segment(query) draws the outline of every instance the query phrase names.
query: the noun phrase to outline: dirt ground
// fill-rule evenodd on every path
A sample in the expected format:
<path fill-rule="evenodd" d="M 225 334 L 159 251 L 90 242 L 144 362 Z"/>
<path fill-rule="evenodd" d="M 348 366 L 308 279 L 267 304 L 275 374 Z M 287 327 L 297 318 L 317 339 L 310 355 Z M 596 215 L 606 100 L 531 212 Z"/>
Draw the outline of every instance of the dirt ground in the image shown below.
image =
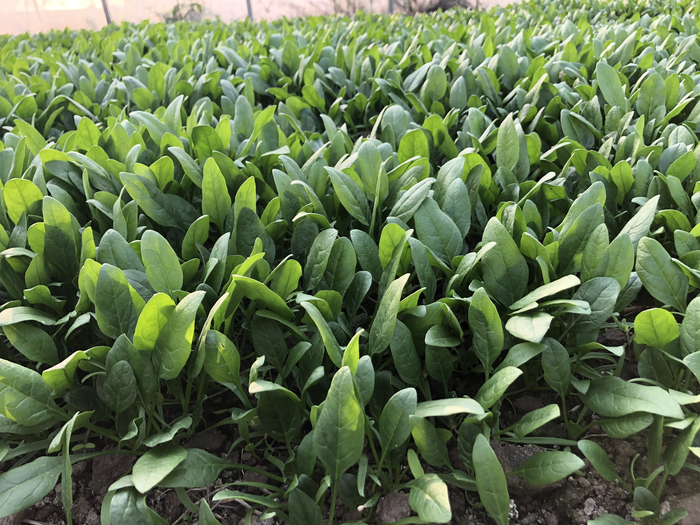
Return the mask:
<path fill-rule="evenodd" d="M 612 513 L 631 520 L 632 495 L 617 483 L 604 481 L 587 463 L 582 476 L 576 475 L 544 487 L 531 487 L 515 476 L 507 478 L 511 499 L 511 525 L 583 525 L 605 513 Z M 73 487 L 75 504 L 73 508 L 74 524 L 79 525 L 99 525 L 101 502 L 110 484 L 131 470 L 135 457 L 122 455 L 108 455 L 74 465 Z M 685 507 L 689 515 L 681 525 L 700 525 L 700 473 L 685 468 L 677 476 L 669 478 L 662 502 L 662 511 L 668 511 L 679 506 Z M 265 481 L 263 475 L 232 470 L 224 470 L 216 483 L 208 487 L 189 491 L 190 498 L 196 502 L 205 497 L 209 502 L 223 525 L 241 525 L 247 509 L 233 502 L 210 502 L 216 486 L 238 480 Z M 595 425 L 586 437 L 596 442 L 604 448 L 618 471 L 630 483 L 630 464 L 637 452 L 646 450 L 646 434 L 641 433 L 624 440 L 611 440 Z M 64 525 L 65 521 L 61 503 L 60 484 L 39 503 L 14 517 L 0 519 L 0 525 Z M 477 495 L 457 489 L 450 489 L 454 525 L 489 525 L 493 523 L 483 510 L 474 508 L 468 501 L 478 501 Z M 193 522 L 173 490 L 155 489 L 147 498 L 147 503 L 171 525 Z M 391 494 L 379 501 L 374 516 L 382 522 L 391 523 L 410 516 L 407 494 Z M 491 442 L 505 471 L 511 471 L 540 449 L 532 445 L 502 444 Z M 224 457 L 235 436 L 216 430 L 193 438 L 184 446 L 201 448 Z M 337 513 L 339 523 L 361 519 L 360 513 L 339 503 Z M 523 395 L 516 404 L 516 410 L 529 406 L 531 410 L 550 401 Z M 247 464 L 253 464 L 252 456 L 245 452 L 241 458 L 236 451 L 229 459 Z M 455 448 L 450 455 L 453 465 L 459 469 L 460 461 Z M 551 436 L 564 430 L 554 425 L 544 430 Z M 645 459 L 642 455 L 637 461 L 637 469 L 645 468 Z M 254 520 L 253 524 L 272 525 L 273 520 Z"/>

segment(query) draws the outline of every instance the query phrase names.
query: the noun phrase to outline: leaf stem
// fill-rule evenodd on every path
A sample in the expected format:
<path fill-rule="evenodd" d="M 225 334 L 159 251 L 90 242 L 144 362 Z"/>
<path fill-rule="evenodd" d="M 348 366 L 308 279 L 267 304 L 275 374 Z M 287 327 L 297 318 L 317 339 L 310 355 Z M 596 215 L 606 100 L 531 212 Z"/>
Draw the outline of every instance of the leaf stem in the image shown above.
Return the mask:
<path fill-rule="evenodd" d="M 659 499 L 661 498 L 661 495 L 667 479 L 668 477 L 668 471 L 665 470 L 656 492 L 656 498 Z"/>
<path fill-rule="evenodd" d="M 331 493 L 331 498 L 329 514 L 328 525 L 333 525 L 334 520 L 334 516 L 336 503 L 338 487 L 338 483 L 334 482 L 332 486 Z"/>
<path fill-rule="evenodd" d="M 94 425 L 90 423 L 86 423 L 84 427 L 102 436 L 112 440 L 118 443 L 122 440 L 114 433 L 100 427 Z"/>
<path fill-rule="evenodd" d="M 378 196 L 375 196 L 375 200 L 373 205 L 372 216 L 370 225 L 369 230 L 369 234 L 372 239 L 374 239 L 373 233 L 375 224 L 378 206 L 379 200 L 380 200 Z"/>

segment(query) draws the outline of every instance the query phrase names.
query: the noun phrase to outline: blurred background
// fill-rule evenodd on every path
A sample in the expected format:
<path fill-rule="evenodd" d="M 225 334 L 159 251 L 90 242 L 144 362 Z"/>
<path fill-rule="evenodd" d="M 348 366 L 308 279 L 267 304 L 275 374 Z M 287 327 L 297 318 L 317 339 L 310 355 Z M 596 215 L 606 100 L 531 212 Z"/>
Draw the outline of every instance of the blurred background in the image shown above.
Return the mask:
<path fill-rule="evenodd" d="M 152 21 L 194 20 L 219 17 L 226 22 L 246 18 L 248 11 L 247 0 L 112 0 L 0 0 L 0 34 L 19 34 L 27 32 L 33 33 L 55 29 L 98 29 L 106 24 L 106 14 L 103 5 L 103 1 L 113 22 L 127 21 L 139 22 L 145 19 Z M 350 14 L 359 10 L 387 13 L 390 0 L 249 0 L 253 20 L 272 19 L 276 18 L 339 13 Z M 506 5 L 514 0 L 393 0 L 393 11 L 410 14 L 455 6 L 472 7 L 478 1 L 480 7 L 490 7 L 497 4 Z"/>

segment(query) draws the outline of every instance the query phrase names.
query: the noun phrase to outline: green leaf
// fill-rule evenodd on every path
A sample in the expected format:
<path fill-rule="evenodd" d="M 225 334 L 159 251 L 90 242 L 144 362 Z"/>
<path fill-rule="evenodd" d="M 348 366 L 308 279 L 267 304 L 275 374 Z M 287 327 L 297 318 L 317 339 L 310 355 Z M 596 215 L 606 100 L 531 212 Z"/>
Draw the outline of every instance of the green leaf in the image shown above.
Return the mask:
<path fill-rule="evenodd" d="M 539 343 L 546 335 L 554 318 L 552 315 L 545 312 L 536 312 L 532 313 L 512 316 L 506 323 L 506 330 L 515 337 L 534 343 Z"/>
<path fill-rule="evenodd" d="M 560 241 L 558 252 L 558 268 L 560 273 L 575 273 L 580 271 L 584 252 L 588 241 L 594 242 L 596 228 L 603 224 L 604 220 L 603 208 L 600 203 L 596 203 L 582 212 L 563 236 Z"/>
<path fill-rule="evenodd" d="M 523 437 L 552 420 L 558 418 L 560 415 L 560 410 L 559 406 L 555 404 L 551 404 L 539 409 L 534 410 L 526 414 L 514 425 L 512 430 L 516 437 Z"/>
<path fill-rule="evenodd" d="M 360 357 L 360 352 L 359 339 L 364 331 L 363 329 L 359 329 L 352 338 L 344 350 L 342 360 L 342 366 L 348 366 L 353 374 L 356 375 Z"/>
<path fill-rule="evenodd" d="M 680 344 L 684 357 L 696 352 L 700 351 L 700 298 L 694 298 L 689 304 L 680 327 Z"/>
<path fill-rule="evenodd" d="M 188 201 L 176 195 L 163 193 L 151 180 L 141 176 L 127 173 L 120 173 L 120 178 L 131 197 L 137 201 L 139 208 L 155 222 L 165 227 L 176 228 L 186 231 L 199 215 L 195 208 Z"/>
<path fill-rule="evenodd" d="M 192 222 L 186 233 L 182 245 L 182 258 L 186 260 L 194 259 L 198 253 L 197 244 L 204 245 L 209 237 L 209 225 L 210 221 L 209 216 L 205 215 Z"/>
<path fill-rule="evenodd" d="M 351 241 L 346 237 L 342 237 L 335 240 L 328 261 L 324 274 L 323 285 L 331 290 L 337 291 L 339 294 L 344 295 L 354 278 L 357 261 L 355 252 Z"/>
<path fill-rule="evenodd" d="M 658 194 L 647 201 L 625 225 L 617 236 L 629 235 L 635 250 L 637 250 L 640 240 L 648 234 L 655 215 L 660 196 Z"/>
<path fill-rule="evenodd" d="M 245 297 L 257 302 L 261 305 L 288 320 L 292 319 L 293 314 L 282 298 L 262 283 L 252 278 L 240 275 L 232 275 L 231 278 L 235 284 L 237 289 L 241 291 Z"/>
<path fill-rule="evenodd" d="M 320 333 L 324 343 L 327 352 L 332 361 L 336 366 L 341 367 L 342 365 L 343 355 L 342 350 L 328 324 L 319 310 L 310 302 L 302 302 L 301 305 L 314 322 Z"/>
<path fill-rule="evenodd" d="M 321 510 L 314 500 L 310 497 L 301 489 L 297 488 L 290 493 L 289 500 L 290 525 L 323 525 L 323 519 Z"/>
<path fill-rule="evenodd" d="M 76 239 L 76 235 L 73 228 L 73 218 L 68 210 L 57 200 L 51 197 L 44 197 L 42 207 L 45 227 L 44 246 L 45 253 L 51 254 L 51 262 L 56 266 L 61 269 L 67 280 L 72 280 L 77 273 L 77 268 L 79 263 Z"/>
<path fill-rule="evenodd" d="M 15 363 L 0 359 L 0 414 L 19 425 L 28 426 L 49 426 L 65 416 L 53 400 L 51 390 L 44 382 L 41 375 L 34 371 Z"/>
<path fill-rule="evenodd" d="M 22 135 L 27 138 L 27 143 L 33 156 L 38 156 L 40 151 L 45 148 L 47 144 L 41 133 L 33 126 L 27 122 L 19 120 L 15 120 L 14 124 L 16 125 Z"/>
<path fill-rule="evenodd" d="M 152 351 L 155 346 L 157 339 L 166 323 L 170 318 L 175 308 L 175 303 L 169 296 L 164 293 L 156 293 L 150 299 L 141 312 L 138 318 L 133 339 L 133 344 L 138 350 L 145 351 Z"/>
<path fill-rule="evenodd" d="M 480 288 L 474 294 L 468 312 L 469 324 L 473 333 L 473 342 L 475 353 L 483 365 L 485 370 L 490 371 L 491 367 L 502 351 L 504 342 L 503 330 L 500 317 L 495 306 L 484 289 Z"/>
<path fill-rule="evenodd" d="M 63 458 L 44 456 L 33 461 L 7 471 L 0 475 L 0 518 L 11 516 L 23 510 L 42 500 L 55 486 L 63 466 Z"/>
<path fill-rule="evenodd" d="M 409 494 L 409 505 L 418 515 L 420 520 L 424 523 L 446 523 L 450 521 L 452 517 L 447 485 L 439 478 L 437 474 L 424 474 L 415 480 L 411 485 L 411 490 Z"/>
<path fill-rule="evenodd" d="M 176 434 L 183 429 L 189 429 L 192 423 L 192 419 L 189 415 L 174 422 L 170 428 L 159 433 L 155 434 L 144 440 L 143 444 L 148 447 L 154 447 L 158 445 L 172 441 Z"/>
<path fill-rule="evenodd" d="M 425 335 L 425 344 L 427 345 L 448 348 L 458 346 L 460 343 L 459 337 L 453 336 L 450 330 L 440 325 L 433 325 Z"/>
<path fill-rule="evenodd" d="M 359 230 L 351 230 L 350 235 L 359 263 L 363 270 L 371 274 L 374 281 L 379 282 L 382 276 L 383 271 L 379 256 L 379 250 L 377 245 L 371 237 L 366 232 Z"/>
<path fill-rule="evenodd" d="M 304 269 L 304 290 L 310 291 L 316 288 L 322 279 L 328 263 L 334 243 L 337 237 L 337 230 L 333 229 L 328 229 L 323 231 L 315 238 L 308 255 Z"/>
<path fill-rule="evenodd" d="M 406 244 L 414 231 L 410 229 L 405 231 L 396 224 L 388 224 L 382 233 L 382 237 L 380 240 L 380 261 L 385 268 L 381 276 L 377 295 L 380 302 L 382 301 L 388 288 L 394 279 L 399 268 L 406 268 L 408 259 L 405 257 L 410 255 L 408 250 L 405 250 Z M 415 260 L 419 258 L 416 252 Z"/>
<path fill-rule="evenodd" d="M 594 442 L 589 440 L 580 440 L 578 443 L 578 447 L 598 473 L 607 481 L 614 481 L 620 478 L 606 452 L 601 446 Z"/>
<path fill-rule="evenodd" d="M 412 158 L 417 157 L 425 158 L 429 157 L 429 147 L 427 139 L 424 132 L 419 129 L 415 129 L 404 134 L 400 141 L 397 153 L 398 154 L 399 162 L 402 163 Z"/>
<path fill-rule="evenodd" d="M 476 400 L 484 409 L 488 409 L 501 399 L 508 388 L 522 373 L 520 369 L 512 367 L 505 367 L 497 372 L 482 385 L 476 395 Z"/>
<path fill-rule="evenodd" d="M 301 404 L 297 396 L 290 391 L 276 384 L 263 381 L 258 381 L 250 384 L 250 391 L 258 396 L 257 413 L 262 429 L 273 439 L 287 443 L 291 443 L 297 436 L 304 421 L 302 417 Z M 268 383 L 269 390 L 259 391 L 256 387 L 261 383 Z"/>
<path fill-rule="evenodd" d="M 48 326 L 55 324 L 56 320 L 52 316 L 34 308 L 20 306 L 3 309 L 5 310 L 0 311 L 0 326 L 7 326 L 28 321 L 35 321 Z"/>
<path fill-rule="evenodd" d="M 542 353 L 542 364 L 545 380 L 549 386 L 555 390 L 563 399 L 570 384 L 571 378 L 571 366 L 569 352 L 559 343 L 553 339 L 546 339 L 546 347 Z"/>
<path fill-rule="evenodd" d="M 508 525 L 510 505 L 510 501 L 506 479 L 501 466 L 495 454 L 486 438 L 481 434 L 476 437 L 472 458 L 474 467 L 477 487 L 480 499 L 489 515 L 493 518 L 498 525 Z"/>
<path fill-rule="evenodd" d="M 388 287 L 381 301 L 378 305 L 370 330 L 369 338 L 370 354 L 378 354 L 384 351 L 388 347 L 391 342 L 401 299 L 402 292 L 410 276 L 409 273 L 393 281 Z"/>
<path fill-rule="evenodd" d="M 517 245 L 497 218 L 493 216 L 487 224 L 483 236 L 483 242 L 496 242 L 496 246 L 486 252 L 483 256 L 481 264 L 484 281 L 484 287 L 490 296 L 506 306 L 510 306 L 522 297 L 526 289 L 529 276 L 527 264 Z"/>
<path fill-rule="evenodd" d="M 531 292 L 521 299 L 509 306 L 511 310 L 518 310 L 538 301 L 543 298 L 555 295 L 561 292 L 574 287 L 580 284 L 580 279 L 574 275 L 568 275 L 539 287 Z"/>
<path fill-rule="evenodd" d="M 645 412 L 676 419 L 683 419 L 683 413 L 681 408 L 666 391 L 658 387 L 626 382 L 617 377 L 605 376 L 592 381 L 589 390 L 582 398 L 586 406 L 591 410 L 605 417 L 619 417 L 638 412 Z"/>
<path fill-rule="evenodd" d="M 427 197 L 414 214 L 414 222 L 418 239 L 422 242 L 431 250 L 446 261 L 450 261 L 462 251 L 463 237 L 459 229 L 448 215 L 442 211 L 433 199 Z"/>
<path fill-rule="evenodd" d="M 634 324 L 634 338 L 637 343 L 649 345 L 662 350 L 666 345 L 679 337 L 680 333 L 678 324 L 673 316 L 670 312 L 659 308 L 642 311 L 635 317 Z"/>
<path fill-rule="evenodd" d="M 27 323 L 17 323 L 10 325 L 3 326 L 3 330 L 5 335 L 13 346 L 26 357 L 32 361 L 54 365 L 58 360 L 58 351 L 56 345 L 51 337 L 43 330 L 37 327 Z"/>
<path fill-rule="evenodd" d="M 382 200 L 386 190 L 382 187 L 387 183 L 382 184 L 382 177 L 379 175 L 382 168 L 382 158 L 380 153 L 375 144 L 369 141 L 363 141 L 359 149 L 357 159 L 354 165 L 355 169 L 360 177 L 365 186 L 365 190 L 369 198 L 373 200 L 377 199 L 376 192 L 378 185 L 381 189 L 379 199 Z"/>
<path fill-rule="evenodd" d="M 175 252 L 168 242 L 159 234 L 153 230 L 149 230 L 142 236 L 141 249 L 141 253 L 149 282 L 156 292 L 162 292 L 167 294 L 174 299 L 176 291 L 181 289 L 183 284 L 183 273 L 179 261 Z"/>
<path fill-rule="evenodd" d="M 599 422 L 606 434 L 615 439 L 624 439 L 635 433 L 639 432 L 650 426 L 655 418 L 652 414 L 641 412 L 636 412 L 624 416 L 606 419 L 600 419 Z"/>
<path fill-rule="evenodd" d="M 198 520 L 200 525 L 221 525 L 221 523 L 217 520 L 207 502 L 202 500 L 199 506 Z"/>
<path fill-rule="evenodd" d="M 214 151 L 223 152 L 225 148 L 219 136 L 214 128 L 208 125 L 197 125 L 192 130 L 191 136 L 194 146 L 194 151 L 198 159 L 202 160 L 211 158 Z"/>
<path fill-rule="evenodd" d="M 137 383 L 133 368 L 127 361 L 119 361 L 111 367 L 107 373 L 103 388 L 103 393 L 106 404 L 118 414 L 122 413 L 131 407 L 136 400 L 137 394 Z"/>
<path fill-rule="evenodd" d="M 23 213 L 27 215 L 37 215 L 41 208 L 41 204 L 44 196 L 39 188 L 29 180 L 25 179 L 10 179 L 2 189 L 3 199 L 7 209 L 7 213 L 14 224 L 18 224 Z"/>
<path fill-rule="evenodd" d="M 627 101 L 618 74 L 611 66 L 601 61 L 596 64 L 596 75 L 599 86 L 607 102 L 613 106 L 618 106 L 625 109 Z"/>
<path fill-rule="evenodd" d="M 423 203 L 430 193 L 431 187 L 436 180 L 432 178 L 428 178 L 419 182 L 407 190 L 401 193 L 398 199 L 392 208 L 390 215 L 402 221 L 407 222 L 411 219 Z"/>
<path fill-rule="evenodd" d="M 365 226 L 369 226 L 370 222 L 370 209 L 365 194 L 357 183 L 347 175 L 341 171 L 330 167 L 325 167 L 331 179 L 335 193 L 343 206 L 349 214 Z"/>
<path fill-rule="evenodd" d="M 512 172 L 519 160 L 519 138 L 515 126 L 512 113 L 506 117 L 498 128 L 496 151 L 497 168 L 502 167 Z"/>
<path fill-rule="evenodd" d="M 449 465 L 448 451 L 445 443 L 441 438 L 433 424 L 425 418 L 415 415 L 410 415 L 409 420 L 413 439 L 421 455 L 426 462 L 432 466 L 439 467 Z"/>
<path fill-rule="evenodd" d="M 693 444 L 696 435 L 700 429 L 700 418 L 696 417 L 692 425 L 686 428 L 670 442 L 665 449 L 663 455 L 665 470 L 671 476 L 678 474 L 685 464 L 690 448 Z"/>
<path fill-rule="evenodd" d="M 133 301 L 130 287 L 122 270 L 108 264 L 103 264 L 100 269 L 95 290 L 95 307 L 97 323 L 102 332 L 113 339 L 117 338 L 122 334 L 126 334 L 129 338 L 133 337 L 139 314 Z"/>
<path fill-rule="evenodd" d="M 220 233 L 224 233 L 224 226 L 225 220 L 231 206 L 231 200 L 224 176 L 213 158 L 209 158 L 206 162 L 203 169 L 202 194 L 202 211 L 204 215 L 208 215 L 218 225 Z"/>
<path fill-rule="evenodd" d="M 633 244 L 629 235 L 625 234 L 619 234 L 609 245 L 605 250 L 592 276 L 593 277 L 611 277 L 617 280 L 622 289 L 627 283 L 634 267 L 635 255 L 635 249 Z"/>
<path fill-rule="evenodd" d="M 338 483 L 342 474 L 359 460 L 364 443 L 364 419 L 362 409 L 355 396 L 352 374 L 348 367 L 342 367 L 334 376 L 320 415 L 316 423 L 313 440 L 315 452 L 330 475 L 333 483 Z"/>
<path fill-rule="evenodd" d="M 442 205 L 443 210 L 454 222 L 461 234 L 463 239 L 468 235 L 471 224 L 471 203 L 468 189 L 461 179 L 455 179 L 448 187 Z"/>
<path fill-rule="evenodd" d="M 191 351 L 192 342 L 194 335 L 195 318 L 197 310 L 205 295 L 205 291 L 199 291 L 189 294 L 180 301 L 161 330 L 154 345 L 153 358 L 157 377 L 164 379 L 175 379 L 186 363 Z"/>
<path fill-rule="evenodd" d="M 379 428 L 380 442 L 382 446 L 382 455 L 384 455 L 389 451 L 399 447 L 407 440 L 411 433 L 411 429 L 409 421 L 409 417 L 415 413 L 417 404 L 417 394 L 415 389 L 411 388 L 407 388 L 399 391 L 391 397 L 382 410 L 381 416 L 379 420 Z"/>
<path fill-rule="evenodd" d="M 203 182 L 202 175 L 199 167 L 195 161 L 180 147 L 169 147 L 168 151 L 178 159 L 181 165 L 183 170 L 187 176 L 197 187 L 202 188 Z"/>
<path fill-rule="evenodd" d="M 569 452 L 559 451 L 551 451 L 537 453 L 530 457 L 519 467 L 511 473 L 516 474 L 522 478 L 531 485 L 536 486 L 546 485 L 557 481 L 584 467 L 585 463 L 577 456 Z"/>
<path fill-rule="evenodd" d="M 395 367 L 402 380 L 408 384 L 415 387 L 420 387 L 423 383 L 423 373 L 422 364 L 415 348 L 410 330 L 402 322 L 397 320 L 390 344 L 391 352 Z"/>
<path fill-rule="evenodd" d="M 591 313 L 587 315 L 581 315 L 574 321 L 576 330 L 582 332 L 592 332 L 600 329 L 603 324 L 609 319 L 613 312 L 620 290 L 619 284 L 615 279 L 608 277 L 597 277 L 585 282 L 576 292 L 572 297 L 573 300 L 577 300 L 584 301 L 590 305 Z"/>
<path fill-rule="evenodd" d="M 205 357 L 203 366 L 206 371 L 213 380 L 222 383 L 232 383 L 236 385 L 240 385 L 240 355 L 237 348 L 230 339 L 220 332 L 213 330 L 208 330 L 206 335 L 205 344 Z"/>
<path fill-rule="evenodd" d="M 279 324 L 272 320 L 258 316 L 255 316 L 251 323 L 251 328 L 253 345 L 257 354 L 266 356 L 266 361 L 275 365 L 280 372 L 283 368 L 283 363 L 288 353 L 287 346 L 284 336 Z"/>
<path fill-rule="evenodd" d="M 681 269 L 672 262 L 671 257 L 659 242 L 653 239 L 646 237 L 640 240 L 637 254 L 636 271 L 644 286 L 654 298 L 683 312 L 685 312 L 688 288 L 688 278 Z"/>
<path fill-rule="evenodd" d="M 175 488 L 179 487 L 188 488 L 200 487 L 208 485 L 215 481 L 223 469 L 232 465 L 229 462 L 203 450 L 195 448 L 187 449 L 187 454 L 184 460 L 168 473 L 161 481 L 157 482 L 157 486 L 168 488 Z"/>
<path fill-rule="evenodd" d="M 170 444 L 151 449 L 138 459 L 134 465 L 131 477 L 135 488 L 140 492 L 145 494 L 154 487 L 176 468 L 179 464 L 183 462 L 188 455 L 186 450 L 182 446 Z"/>
<path fill-rule="evenodd" d="M 451 399 L 442 399 L 422 402 L 417 405 L 415 416 L 423 418 L 434 417 L 445 417 L 457 414 L 471 414 L 480 415 L 484 414 L 484 410 L 478 402 L 472 399 L 466 398 L 455 398 Z"/>

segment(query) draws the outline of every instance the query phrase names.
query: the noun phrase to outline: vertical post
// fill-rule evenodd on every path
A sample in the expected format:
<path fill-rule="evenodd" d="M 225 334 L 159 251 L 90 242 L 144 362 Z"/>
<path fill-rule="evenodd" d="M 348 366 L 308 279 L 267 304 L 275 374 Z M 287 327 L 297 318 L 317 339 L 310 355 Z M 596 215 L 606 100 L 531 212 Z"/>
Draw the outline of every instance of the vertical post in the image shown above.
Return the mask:
<path fill-rule="evenodd" d="M 388 0 L 388 12 L 389 14 L 393 14 L 393 0 Z"/>
<path fill-rule="evenodd" d="M 101 0 L 102 5 L 107 25 L 111 24 L 112 21 L 110 16 L 109 9 L 107 4 L 107 0 Z"/>
<path fill-rule="evenodd" d="M 252 10 L 251 0 L 246 0 L 247 6 L 248 18 L 251 22 L 253 21 L 253 17 Z"/>

